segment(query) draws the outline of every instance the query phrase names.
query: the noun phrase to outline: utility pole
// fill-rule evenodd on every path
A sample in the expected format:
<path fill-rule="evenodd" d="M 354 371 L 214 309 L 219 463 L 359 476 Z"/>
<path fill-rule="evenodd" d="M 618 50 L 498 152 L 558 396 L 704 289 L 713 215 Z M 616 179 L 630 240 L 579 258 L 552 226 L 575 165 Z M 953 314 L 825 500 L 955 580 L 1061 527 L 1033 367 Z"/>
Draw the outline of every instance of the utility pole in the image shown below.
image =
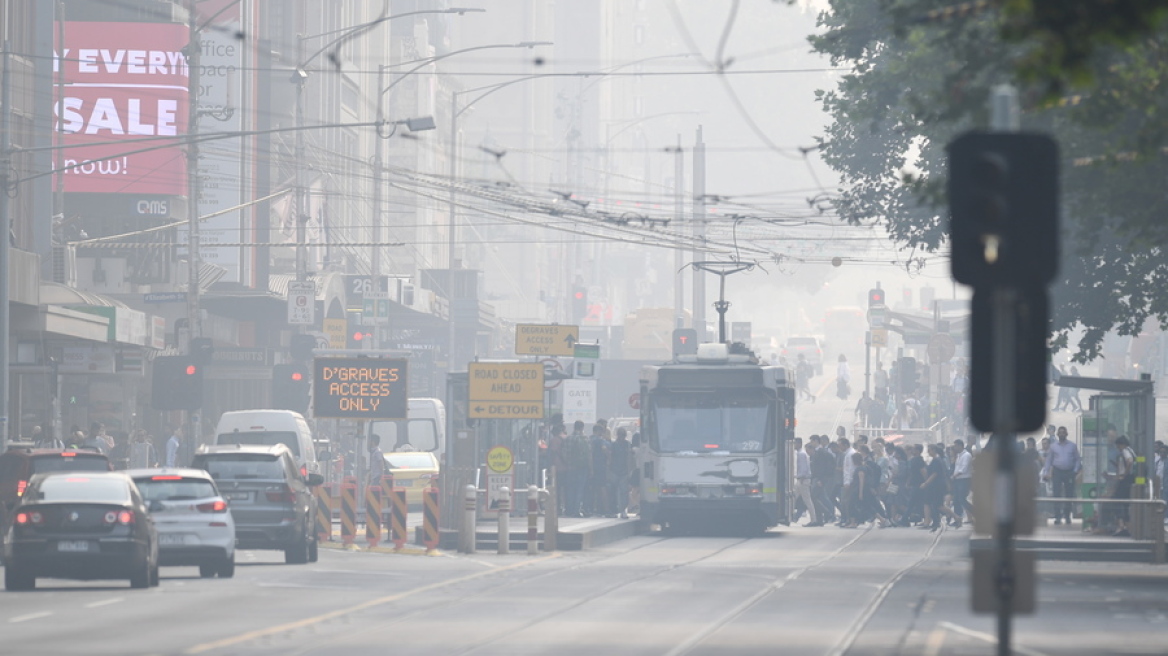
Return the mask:
<path fill-rule="evenodd" d="M 3 69 L 0 81 L 0 104 L 2 108 L 0 116 L 0 224 L 3 228 L 3 233 L 0 237 L 0 275 L 4 276 L 0 287 L 0 451 L 7 449 L 9 438 L 9 347 L 10 325 L 9 287 L 10 283 L 9 267 L 11 223 L 9 189 L 11 182 L 11 140 L 10 129 L 11 125 L 10 56 L 10 42 L 5 38 L 3 46 Z"/>
<path fill-rule="evenodd" d="M 457 126 L 458 108 L 458 91 L 451 92 L 448 168 L 449 189 L 448 196 L 448 270 L 446 278 L 446 293 L 448 301 L 448 339 L 447 370 L 450 374 L 456 371 L 455 359 L 456 339 L 457 335 L 454 308 L 455 302 L 453 296 L 456 256 L 455 252 L 457 223 L 456 208 L 456 194 L 455 185 L 457 177 L 458 130 Z"/>
<path fill-rule="evenodd" d="M 698 262 L 705 258 L 700 249 L 705 237 L 705 195 L 706 191 L 705 150 L 702 128 L 700 125 L 697 129 L 693 158 L 693 235 L 694 247 L 692 253 L 692 262 Z M 707 341 L 705 313 L 705 283 L 702 271 L 695 266 L 692 274 L 693 312 L 693 327 L 697 330 L 698 344 Z"/>
<path fill-rule="evenodd" d="M 188 287 L 187 291 L 188 347 L 191 340 L 201 336 L 199 269 L 200 265 L 199 250 L 200 244 L 198 203 L 199 197 L 199 177 L 198 172 L 199 160 L 198 131 L 199 58 L 200 46 L 197 29 L 196 0 L 188 0 L 189 32 L 187 60 L 188 70 L 188 143 L 186 152 L 188 184 L 187 194 L 188 232 Z M 199 435 L 194 435 L 192 439 L 198 439 Z"/>
<path fill-rule="evenodd" d="M 374 244 L 371 260 L 371 269 L 375 284 L 379 284 L 378 279 L 381 272 L 381 250 L 382 193 L 383 139 L 381 133 L 381 124 L 383 120 L 382 97 L 381 91 L 384 87 L 384 65 L 379 64 L 376 90 L 378 91 L 377 114 L 374 121 L 378 124 L 375 134 L 376 138 L 373 167 L 373 185 L 372 240 Z"/>
<path fill-rule="evenodd" d="M 303 170 L 305 155 L 303 120 L 303 101 L 304 89 L 307 79 L 307 73 L 299 67 L 294 73 L 294 81 L 297 85 L 294 111 L 296 131 L 295 150 L 295 180 L 296 194 L 295 209 L 296 231 L 296 281 L 306 281 L 307 275 L 306 226 L 308 218 L 306 213 L 307 195 L 304 183 Z M 304 39 L 302 35 L 297 35 L 297 62 L 304 62 Z"/>
<path fill-rule="evenodd" d="M 675 181 L 674 194 L 674 217 L 675 225 L 680 226 L 684 224 L 684 152 L 681 145 L 681 135 L 677 134 L 677 147 L 674 152 L 674 177 Z M 674 328 L 684 328 L 684 285 L 685 277 L 683 271 L 685 265 L 684 252 L 681 248 L 674 248 L 674 305 L 675 315 Z"/>

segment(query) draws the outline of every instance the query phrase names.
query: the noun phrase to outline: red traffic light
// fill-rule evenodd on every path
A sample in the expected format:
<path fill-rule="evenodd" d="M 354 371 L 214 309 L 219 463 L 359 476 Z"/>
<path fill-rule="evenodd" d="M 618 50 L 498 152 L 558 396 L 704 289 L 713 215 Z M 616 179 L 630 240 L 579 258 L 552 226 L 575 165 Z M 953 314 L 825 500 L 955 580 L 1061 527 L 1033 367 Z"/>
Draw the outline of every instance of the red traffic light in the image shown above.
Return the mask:
<path fill-rule="evenodd" d="M 185 370 L 185 375 L 194 375 L 198 372 L 197 366 L 193 364 L 189 364 Z"/>
<path fill-rule="evenodd" d="M 869 306 L 885 305 L 884 289 L 874 288 L 876 289 L 870 289 L 868 295 Z"/>
<path fill-rule="evenodd" d="M 356 341 L 360 341 L 364 339 L 365 334 L 360 331 L 358 331 L 353 334 L 353 340 Z"/>
<path fill-rule="evenodd" d="M 575 299 L 584 299 L 586 294 L 582 291 L 576 291 L 574 295 Z"/>
<path fill-rule="evenodd" d="M 291 374 L 291 380 L 295 381 L 299 381 L 303 380 L 303 375 L 301 372 L 297 371 Z"/>

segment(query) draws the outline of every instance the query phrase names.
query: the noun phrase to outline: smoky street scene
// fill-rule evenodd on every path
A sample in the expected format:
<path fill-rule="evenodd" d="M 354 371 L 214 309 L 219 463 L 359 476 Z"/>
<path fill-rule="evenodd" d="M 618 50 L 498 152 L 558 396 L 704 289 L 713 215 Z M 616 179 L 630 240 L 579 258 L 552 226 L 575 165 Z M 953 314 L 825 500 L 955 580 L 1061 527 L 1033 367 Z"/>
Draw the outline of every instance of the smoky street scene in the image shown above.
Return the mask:
<path fill-rule="evenodd" d="M 0 475 L 0 656 L 184 655 L 233 656 L 1135 656 L 1168 654 L 1168 2 L 1131 0 L 0 0 Z"/>

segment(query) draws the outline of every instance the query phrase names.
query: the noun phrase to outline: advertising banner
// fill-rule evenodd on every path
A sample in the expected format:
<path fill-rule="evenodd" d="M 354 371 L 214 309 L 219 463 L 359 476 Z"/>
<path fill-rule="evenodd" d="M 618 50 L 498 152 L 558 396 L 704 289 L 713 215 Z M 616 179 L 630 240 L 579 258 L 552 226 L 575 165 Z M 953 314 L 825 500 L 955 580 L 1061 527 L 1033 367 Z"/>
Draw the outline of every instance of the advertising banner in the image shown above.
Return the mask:
<path fill-rule="evenodd" d="M 188 131 L 188 65 L 181 48 L 189 41 L 186 25 L 167 23 L 128 23 L 68 21 L 64 26 L 64 44 L 57 44 L 53 75 L 62 72 L 64 89 L 54 93 L 54 112 L 59 130 L 53 133 L 65 145 L 57 165 L 67 167 L 64 177 L 66 193 L 152 194 L 182 196 L 186 194 L 186 165 L 181 137 Z"/>

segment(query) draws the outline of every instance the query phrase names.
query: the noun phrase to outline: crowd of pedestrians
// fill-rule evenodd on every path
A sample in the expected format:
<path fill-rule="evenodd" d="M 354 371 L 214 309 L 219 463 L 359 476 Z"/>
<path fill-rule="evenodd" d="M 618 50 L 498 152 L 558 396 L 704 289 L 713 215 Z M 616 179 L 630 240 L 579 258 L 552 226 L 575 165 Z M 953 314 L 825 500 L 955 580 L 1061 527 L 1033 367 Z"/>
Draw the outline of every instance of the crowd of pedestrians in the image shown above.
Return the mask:
<path fill-rule="evenodd" d="M 867 435 L 857 435 L 853 444 L 841 426 L 833 440 L 826 435 L 812 435 L 805 441 L 796 439 L 795 479 L 797 522 L 805 512 L 808 518 L 807 526 L 822 526 L 831 523 L 844 528 L 854 528 L 868 524 L 879 526 L 915 526 L 926 529 L 939 529 L 943 520 L 957 529 L 972 519 L 972 508 L 969 502 L 972 454 L 961 439 L 948 446 L 940 443 L 926 445 L 916 444 L 902 446 L 877 438 L 870 443 Z"/>
<path fill-rule="evenodd" d="M 548 457 L 556 472 L 561 517 L 602 516 L 627 518 L 630 502 L 631 475 L 634 469 L 633 441 L 638 436 L 630 436 L 625 428 L 618 428 L 614 433 L 609 430 L 606 420 L 600 419 L 587 431 L 584 421 L 575 421 L 570 434 L 562 423 L 555 423 L 551 429 L 551 437 L 548 443 Z"/>

